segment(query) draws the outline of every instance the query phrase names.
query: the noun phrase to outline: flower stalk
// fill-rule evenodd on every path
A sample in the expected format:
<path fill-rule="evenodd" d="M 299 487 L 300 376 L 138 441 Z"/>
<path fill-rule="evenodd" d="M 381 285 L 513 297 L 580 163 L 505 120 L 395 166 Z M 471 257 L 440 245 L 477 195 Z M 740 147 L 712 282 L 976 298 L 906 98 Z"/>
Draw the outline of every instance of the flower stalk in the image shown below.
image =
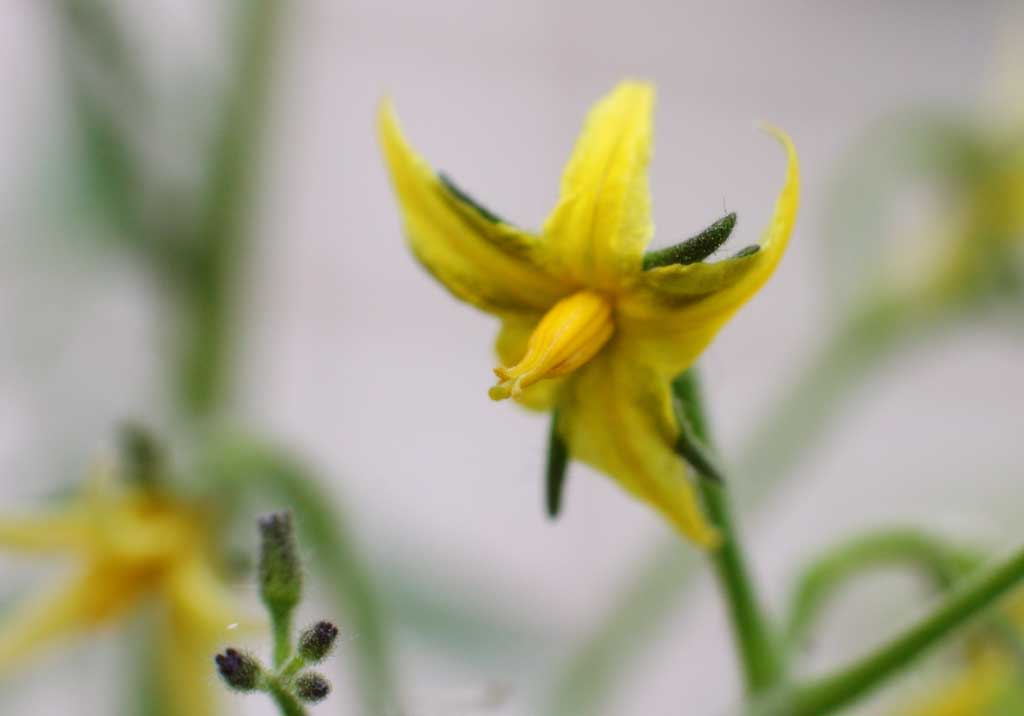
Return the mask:
<path fill-rule="evenodd" d="M 719 468 L 713 468 L 709 450 L 704 446 L 698 453 L 703 460 L 690 463 L 699 474 L 697 485 L 708 516 L 720 534 L 721 544 L 710 556 L 716 577 L 726 600 L 735 641 L 738 649 L 747 691 L 751 695 L 765 692 L 777 686 L 785 677 L 785 663 L 778 638 L 760 602 L 734 522 L 725 484 Z M 701 393 L 699 377 L 695 368 L 691 368 L 673 382 L 673 392 L 679 402 L 681 432 L 692 431 L 692 444 L 708 446 L 710 442 L 710 431 Z"/>
<path fill-rule="evenodd" d="M 875 689 L 911 665 L 920 657 L 958 629 L 969 623 L 1024 581 L 1024 547 L 975 578 L 966 578 L 964 584 L 933 611 L 887 644 L 835 673 L 796 688 L 786 696 L 773 701 L 770 706 L 754 712 L 759 716 L 817 716 L 834 713 Z"/>

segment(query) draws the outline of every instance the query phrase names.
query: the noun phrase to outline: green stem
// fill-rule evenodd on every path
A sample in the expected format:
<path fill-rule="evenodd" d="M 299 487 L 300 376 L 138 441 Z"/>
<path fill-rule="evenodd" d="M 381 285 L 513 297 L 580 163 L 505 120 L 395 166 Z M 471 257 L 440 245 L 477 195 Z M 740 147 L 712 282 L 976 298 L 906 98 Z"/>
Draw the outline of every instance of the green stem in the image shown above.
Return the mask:
<path fill-rule="evenodd" d="M 284 667 L 280 669 L 279 677 L 282 681 L 287 682 L 293 677 L 306 665 L 306 661 L 300 655 L 294 655 L 287 663 Z"/>
<path fill-rule="evenodd" d="M 866 572 L 890 566 L 908 566 L 922 570 L 939 590 L 945 591 L 980 564 L 978 556 L 953 546 L 934 536 L 914 529 L 896 528 L 877 532 L 859 537 L 830 550 L 823 556 L 810 564 L 798 578 L 790 603 L 785 632 L 787 642 L 792 646 L 797 646 L 804 641 L 828 602 L 850 580 Z"/>
<path fill-rule="evenodd" d="M 756 429 L 746 442 L 738 464 L 737 473 L 752 488 L 739 497 L 744 505 L 760 504 L 766 496 L 775 492 L 782 480 L 792 475 L 797 462 L 808 458 L 811 446 L 819 444 L 831 425 L 831 419 L 839 413 L 836 406 L 855 394 L 855 389 L 867 380 L 887 358 L 923 332 L 921 322 L 924 317 L 916 305 L 881 295 L 873 303 L 866 305 L 846 319 L 798 374 L 797 380 L 771 409 L 758 420 Z"/>
<path fill-rule="evenodd" d="M 381 600 L 335 500 L 322 492 L 310 473 L 287 455 L 261 443 L 242 439 L 234 439 L 218 443 L 212 455 L 214 474 L 235 485 L 242 485 L 247 494 L 262 492 L 296 511 L 296 525 L 313 552 L 310 562 L 331 589 L 338 609 L 345 615 L 345 622 L 359 637 L 352 644 L 366 714 L 390 713 L 395 706 L 396 679 L 386 618 Z"/>
<path fill-rule="evenodd" d="M 760 603 L 731 511 L 724 481 L 711 479 L 710 475 L 700 474 L 697 485 L 709 517 L 721 534 L 722 544 L 711 556 L 713 568 L 728 608 L 734 639 L 738 649 L 748 693 L 758 694 L 777 686 L 785 674 L 785 666 L 778 640 Z M 696 438 L 708 446 L 710 442 L 709 428 L 700 389 L 699 378 L 695 366 L 674 381 L 673 389 L 680 402 L 683 416 Z"/>
<path fill-rule="evenodd" d="M 292 649 L 291 636 L 291 614 L 278 615 L 273 618 L 273 662 L 275 668 L 281 668 L 290 657 Z"/>
<path fill-rule="evenodd" d="M 183 362 L 183 376 L 186 407 L 195 415 L 207 415 L 224 402 L 229 393 L 230 347 L 233 341 L 234 305 L 247 232 L 244 220 L 251 193 L 268 96 L 271 61 L 275 55 L 276 33 L 283 3 L 278 0 L 249 0 L 241 4 L 240 33 L 235 75 L 224 106 L 199 216 L 194 261 L 186 277 L 185 316 L 188 339 Z"/>
<path fill-rule="evenodd" d="M 296 698 L 280 684 L 276 680 L 270 682 L 267 687 L 267 691 L 270 695 L 281 712 L 281 716 L 306 716 L 306 710 Z"/>
<path fill-rule="evenodd" d="M 919 657 L 957 629 L 966 624 L 1024 580 L 1024 548 L 974 579 L 969 579 L 937 608 L 930 614 L 886 645 L 833 675 L 827 676 L 799 688 L 768 712 L 774 716 L 820 716 L 833 713 L 874 689 L 910 665 Z"/>

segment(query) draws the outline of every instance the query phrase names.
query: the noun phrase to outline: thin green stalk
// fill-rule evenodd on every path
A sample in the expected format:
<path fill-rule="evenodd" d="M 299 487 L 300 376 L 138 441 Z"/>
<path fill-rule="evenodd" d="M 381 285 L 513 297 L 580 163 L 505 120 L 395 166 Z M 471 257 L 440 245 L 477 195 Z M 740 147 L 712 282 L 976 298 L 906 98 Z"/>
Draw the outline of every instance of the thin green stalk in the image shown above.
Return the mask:
<path fill-rule="evenodd" d="M 835 331 L 798 375 L 798 379 L 786 392 L 783 398 L 758 420 L 757 426 L 741 452 L 736 473 L 746 488 L 740 498 L 743 505 L 757 505 L 777 490 L 781 481 L 792 475 L 798 461 L 808 459 L 810 448 L 820 443 L 838 413 L 837 406 L 848 399 L 878 368 L 884 361 L 921 332 L 919 321 L 924 318 L 914 306 L 883 296 L 853 314 Z"/>
<path fill-rule="evenodd" d="M 310 564 L 331 589 L 336 606 L 345 616 L 344 622 L 359 636 L 351 644 L 358 671 L 357 682 L 362 692 L 365 713 L 369 716 L 391 712 L 395 706 L 396 678 L 383 602 L 379 596 L 342 515 L 335 505 L 336 501 L 325 495 L 307 470 L 287 455 L 261 443 L 235 439 L 219 443 L 212 457 L 214 473 L 230 484 L 243 485 L 248 494 L 269 493 L 274 500 L 294 510 L 297 527 L 312 550 Z"/>
<path fill-rule="evenodd" d="M 1024 580 L 1024 549 L 1020 549 L 1009 558 L 973 579 L 969 579 L 936 609 L 902 634 L 872 653 L 835 673 L 798 688 L 763 713 L 773 716 L 820 716 L 833 713 L 857 700 L 899 673 L 957 629 L 969 623 Z"/>
<path fill-rule="evenodd" d="M 306 710 L 295 697 L 275 681 L 272 681 L 268 686 L 268 692 L 278 707 L 282 716 L 307 716 Z"/>
<path fill-rule="evenodd" d="M 724 482 L 712 479 L 710 475 L 701 474 L 696 482 L 708 516 L 720 533 L 723 544 L 709 556 L 728 609 L 734 638 L 739 654 L 748 693 L 758 694 L 777 686 L 785 675 L 785 666 L 778 640 L 758 597 L 732 514 Z M 674 381 L 673 389 L 680 402 L 684 418 L 698 440 L 710 447 L 710 432 L 701 394 L 698 374 L 695 366 Z"/>
<path fill-rule="evenodd" d="M 291 655 L 292 648 L 291 627 L 291 615 L 283 615 L 272 620 L 273 624 L 273 663 L 275 668 L 281 668 L 288 660 Z"/>
<path fill-rule="evenodd" d="M 249 0 L 240 4 L 239 41 L 235 75 L 225 102 L 200 210 L 195 249 L 196 254 L 185 289 L 185 330 L 189 332 L 183 362 L 183 387 L 186 406 L 193 414 L 206 415 L 222 404 L 230 392 L 230 347 L 233 343 L 234 305 L 247 235 L 245 220 L 253 183 L 268 100 L 271 64 L 277 44 L 277 32 L 284 3 L 279 0 Z"/>
<path fill-rule="evenodd" d="M 700 573 L 696 551 L 681 551 L 676 538 L 664 544 L 625 581 L 628 586 L 618 597 L 610 613 L 611 618 L 576 650 L 561 673 L 557 674 L 552 689 L 545 702 L 544 713 L 548 716 L 594 716 L 599 713 L 618 681 L 626 679 L 626 667 L 633 662 L 646 644 L 659 634 L 663 618 L 676 604 L 676 597 L 695 581 Z"/>
<path fill-rule="evenodd" d="M 977 555 L 955 547 L 940 538 L 915 529 L 895 528 L 876 532 L 850 540 L 813 561 L 798 577 L 789 608 L 785 631 L 787 641 L 793 648 L 804 642 L 826 605 L 841 588 L 859 575 L 882 568 L 894 566 L 915 568 L 923 572 L 939 590 L 945 591 L 979 565 L 980 561 Z"/>

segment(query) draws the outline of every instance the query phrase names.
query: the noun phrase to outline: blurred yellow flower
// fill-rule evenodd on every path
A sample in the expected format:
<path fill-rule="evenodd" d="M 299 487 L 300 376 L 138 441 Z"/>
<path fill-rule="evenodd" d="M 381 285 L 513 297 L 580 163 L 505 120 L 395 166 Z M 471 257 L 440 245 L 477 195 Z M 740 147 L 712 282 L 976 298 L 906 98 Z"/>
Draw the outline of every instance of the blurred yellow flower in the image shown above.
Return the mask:
<path fill-rule="evenodd" d="M 76 575 L 28 600 L 0 619 L 0 676 L 23 664 L 39 648 L 53 641 L 110 624 L 126 617 L 147 599 L 158 599 L 165 612 L 165 628 L 157 648 L 168 714 L 198 716 L 215 713 L 212 658 L 228 628 L 239 616 L 212 562 L 206 521 L 196 508 L 155 491 L 122 486 L 109 479 L 98 479 L 70 503 L 50 513 L 16 518 L 0 518 L 0 548 L 34 554 L 67 555 L 78 563 Z"/>
<path fill-rule="evenodd" d="M 679 429 L 673 410 L 669 382 L 690 366 L 726 321 L 770 276 L 784 252 L 796 217 L 799 189 L 797 157 L 790 139 L 778 129 L 768 129 L 786 148 L 789 164 L 785 183 L 761 247 L 715 263 L 680 263 L 643 270 L 644 251 L 652 236 L 647 171 L 651 150 L 654 91 L 650 84 L 624 81 L 592 109 L 562 178 L 561 197 L 539 236 L 518 229 L 473 202 L 444 176 L 437 175 L 406 141 L 390 103 L 384 102 L 379 115 L 380 136 L 412 251 L 429 272 L 458 297 L 502 319 L 496 350 L 503 365 L 495 370 L 499 382 L 489 391 L 493 400 L 512 398 L 532 408 L 558 410 L 558 429 L 573 456 L 615 477 L 628 491 L 657 508 L 686 535 L 702 546 L 714 546 L 718 535 L 704 520 L 684 465 L 674 451 Z"/>
<path fill-rule="evenodd" d="M 1018 594 L 994 623 L 986 622 L 982 629 L 969 644 L 965 666 L 947 681 L 910 705 L 894 712 L 896 716 L 1007 716 L 1024 712 L 1024 653 L 1020 650 L 1024 636 L 1019 628 L 1024 624 L 1024 596 Z"/>

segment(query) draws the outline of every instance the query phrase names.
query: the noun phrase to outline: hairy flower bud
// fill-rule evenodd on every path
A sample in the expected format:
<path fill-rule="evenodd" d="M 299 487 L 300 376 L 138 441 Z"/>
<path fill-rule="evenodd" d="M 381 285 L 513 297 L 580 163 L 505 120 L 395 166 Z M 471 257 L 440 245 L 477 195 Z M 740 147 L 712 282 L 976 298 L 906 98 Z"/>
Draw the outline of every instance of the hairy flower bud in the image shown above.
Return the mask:
<path fill-rule="evenodd" d="M 300 562 L 298 556 L 291 516 L 290 512 L 276 512 L 261 518 L 259 524 L 261 543 L 259 574 L 262 600 L 274 618 L 287 618 L 300 601 L 302 588 L 302 575 Z"/>
<path fill-rule="evenodd" d="M 321 621 L 306 629 L 300 636 L 298 646 L 298 654 L 308 663 L 315 664 L 321 662 L 331 651 L 338 635 L 338 628 L 333 624 L 326 621 Z"/>
<path fill-rule="evenodd" d="M 307 703 L 316 703 L 323 700 L 330 692 L 331 686 L 328 680 L 320 674 L 315 672 L 303 672 L 296 677 L 294 684 L 295 694 L 301 700 Z"/>
<path fill-rule="evenodd" d="M 229 687 L 241 692 L 253 691 L 258 687 L 262 673 L 262 669 L 258 661 L 253 657 L 245 653 L 229 647 L 223 654 L 218 654 L 215 658 L 218 671 Z"/>

